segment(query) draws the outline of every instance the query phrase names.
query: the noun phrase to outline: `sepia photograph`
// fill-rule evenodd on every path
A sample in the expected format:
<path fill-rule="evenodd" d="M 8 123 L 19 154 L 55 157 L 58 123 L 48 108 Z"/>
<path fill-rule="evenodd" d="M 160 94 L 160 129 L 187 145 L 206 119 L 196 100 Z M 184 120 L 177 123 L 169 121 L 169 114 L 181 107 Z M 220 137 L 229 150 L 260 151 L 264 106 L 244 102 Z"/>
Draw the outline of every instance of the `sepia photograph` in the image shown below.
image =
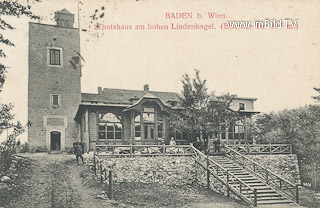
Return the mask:
<path fill-rule="evenodd" d="M 169 208 L 302 207 L 315 208 L 320 207 L 320 24 L 320 1 L 316 0 L 242 0 L 210 1 L 200 0 L 1 0 L 0 8 L 0 208 L 51 207 Z"/>

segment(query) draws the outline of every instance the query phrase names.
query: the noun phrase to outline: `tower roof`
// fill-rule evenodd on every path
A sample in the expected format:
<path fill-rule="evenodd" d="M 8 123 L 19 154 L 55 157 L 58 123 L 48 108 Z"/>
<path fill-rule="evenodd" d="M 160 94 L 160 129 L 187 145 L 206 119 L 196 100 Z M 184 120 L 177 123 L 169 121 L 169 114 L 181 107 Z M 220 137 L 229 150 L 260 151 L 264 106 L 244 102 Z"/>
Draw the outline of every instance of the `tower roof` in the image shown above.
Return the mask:
<path fill-rule="evenodd" d="M 65 9 L 63 9 L 59 11 L 56 12 L 58 13 L 68 14 L 72 14 L 72 13 L 68 11 L 68 10 L 64 8 Z"/>

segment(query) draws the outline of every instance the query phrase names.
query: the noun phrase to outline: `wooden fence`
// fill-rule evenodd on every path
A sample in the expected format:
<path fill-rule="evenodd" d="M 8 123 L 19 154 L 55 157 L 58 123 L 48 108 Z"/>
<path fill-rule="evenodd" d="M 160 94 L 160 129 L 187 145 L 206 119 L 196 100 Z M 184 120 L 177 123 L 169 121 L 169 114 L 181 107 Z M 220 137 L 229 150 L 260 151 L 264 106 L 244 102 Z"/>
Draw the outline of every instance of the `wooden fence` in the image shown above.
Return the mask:
<path fill-rule="evenodd" d="M 250 187 L 247 183 L 236 176 L 211 159 L 206 155 L 192 145 L 177 145 L 173 146 L 163 145 L 97 145 L 94 154 L 94 171 L 95 175 L 98 175 L 102 184 L 106 184 L 106 188 L 109 198 L 113 198 L 113 181 L 112 177 L 113 175 L 112 168 L 106 167 L 103 163 L 102 158 L 107 157 L 126 157 L 149 156 L 191 156 L 195 159 L 196 163 L 206 171 L 207 178 L 206 182 L 209 189 L 210 187 L 210 177 L 213 177 L 226 186 L 227 195 L 230 196 L 230 191 L 247 203 L 255 207 L 257 206 L 257 189 Z M 281 177 L 235 150 L 232 147 L 226 146 L 226 152 L 228 157 L 249 171 L 254 173 L 268 184 L 274 187 L 291 198 L 299 204 L 299 197 L 298 186 Z"/>
<path fill-rule="evenodd" d="M 96 145 L 95 152 L 96 155 L 106 157 L 126 157 L 147 156 L 190 156 L 193 154 L 192 149 L 190 145 Z"/>
<path fill-rule="evenodd" d="M 109 168 L 104 165 L 102 160 L 95 154 L 94 155 L 94 174 L 99 177 L 100 181 L 101 184 L 105 184 L 105 189 L 109 198 L 109 199 L 113 199 L 113 170 Z"/>
<path fill-rule="evenodd" d="M 299 196 L 298 185 L 294 184 L 264 167 L 242 154 L 238 152 L 227 146 L 226 148 L 226 152 L 229 158 L 234 162 L 240 165 L 245 169 L 253 173 L 260 178 L 267 184 L 271 185 L 273 187 L 277 190 L 283 193 L 297 203 L 299 203 Z"/>
<path fill-rule="evenodd" d="M 290 144 L 242 144 L 238 145 L 226 145 L 230 148 L 240 153 L 245 154 L 292 154 L 292 145 Z"/>

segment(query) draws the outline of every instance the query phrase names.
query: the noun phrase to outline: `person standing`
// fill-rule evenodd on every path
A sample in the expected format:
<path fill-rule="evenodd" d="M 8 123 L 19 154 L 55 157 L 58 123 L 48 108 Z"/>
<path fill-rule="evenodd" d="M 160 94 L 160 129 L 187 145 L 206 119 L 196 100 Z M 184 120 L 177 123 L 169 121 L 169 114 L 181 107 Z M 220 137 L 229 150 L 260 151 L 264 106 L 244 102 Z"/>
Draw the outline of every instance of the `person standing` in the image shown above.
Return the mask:
<path fill-rule="evenodd" d="M 84 163 L 84 162 L 82 154 L 82 148 L 79 142 L 78 141 L 74 147 L 74 154 L 76 155 L 76 159 L 79 166 L 79 157 L 81 158 L 82 162 L 83 165 Z"/>

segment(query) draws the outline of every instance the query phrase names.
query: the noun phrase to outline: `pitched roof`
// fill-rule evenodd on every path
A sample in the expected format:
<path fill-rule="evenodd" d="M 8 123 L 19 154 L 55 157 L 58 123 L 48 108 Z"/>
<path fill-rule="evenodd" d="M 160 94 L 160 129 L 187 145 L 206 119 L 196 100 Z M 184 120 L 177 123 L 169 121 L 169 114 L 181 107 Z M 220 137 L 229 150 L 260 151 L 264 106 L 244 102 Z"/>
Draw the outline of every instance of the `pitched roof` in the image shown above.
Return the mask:
<path fill-rule="evenodd" d="M 167 92 L 149 91 L 148 92 L 144 91 L 134 90 L 116 89 L 108 88 L 104 88 L 101 92 L 100 94 L 86 93 L 81 93 L 82 97 L 82 103 L 87 102 L 111 103 L 114 104 L 126 104 L 130 105 L 134 103 L 134 99 L 137 100 L 145 96 L 149 97 L 153 97 L 160 98 L 164 103 L 168 103 L 168 101 L 175 101 L 179 102 L 180 100 L 178 97 L 178 93 L 171 92 Z"/>
<path fill-rule="evenodd" d="M 56 12 L 58 13 L 68 14 L 72 14 L 72 13 L 68 11 L 68 10 L 64 8 L 65 9 L 63 9 L 59 11 Z"/>

